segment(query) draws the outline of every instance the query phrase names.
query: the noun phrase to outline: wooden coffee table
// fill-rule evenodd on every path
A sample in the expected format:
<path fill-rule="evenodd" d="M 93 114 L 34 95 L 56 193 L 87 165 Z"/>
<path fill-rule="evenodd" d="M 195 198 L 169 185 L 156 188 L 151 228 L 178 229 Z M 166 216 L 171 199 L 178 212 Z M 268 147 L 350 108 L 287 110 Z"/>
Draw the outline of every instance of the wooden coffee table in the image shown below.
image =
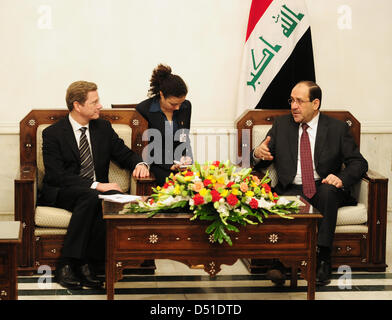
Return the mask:
<path fill-rule="evenodd" d="M 17 291 L 17 275 L 16 252 L 17 245 L 22 243 L 22 227 L 20 221 L 0 221 L 0 300 L 15 300 L 18 298 Z"/>
<path fill-rule="evenodd" d="M 323 216 L 302 198 L 299 199 L 306 205 L 300 207 L 300 212 L 294 215 L 294 219 L 285 219 L 271 214 L 262 224 L 240 227 L 240 233 L 230 233 L 233 245 L 214 243 L 212 237 L 205 233 L 206 228 L 210 222 L 197 220 L 190 221 L 191 214 L 179 213 L 164 213 L 148 218 L 146 214 L 136 214 L 126 215 L 117 213 L 123 208 L 123 204 L 103 201 L 103 216 L 106 221 L 107 234 L 106 287 L 108 300 L 114 299 L 114 283 L 122 278 L 122 271 L 128 267 L 139 265 L 146 259 L 172 259 L 183 263 L 189 266 L 202 264 L 206 272 L 214 277 L 221 269 L 222 264 L 232 265 L 240 258 L 270 259 L 277 258 L 286 266 L 292 269 L 291 287 L 297 287 L 297 273 L 299 268 L 302 276 L 308 282 L 307 299 L 315 299 L 316 275 L 316 246 L 317 220 Z"/>

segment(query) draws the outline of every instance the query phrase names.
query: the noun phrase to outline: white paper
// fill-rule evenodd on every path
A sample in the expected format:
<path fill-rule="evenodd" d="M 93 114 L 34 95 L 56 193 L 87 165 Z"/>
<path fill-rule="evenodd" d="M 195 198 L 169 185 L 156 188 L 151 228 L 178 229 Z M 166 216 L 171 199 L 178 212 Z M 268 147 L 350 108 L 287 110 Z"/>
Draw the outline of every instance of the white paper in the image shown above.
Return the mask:
<path fill-rule="evenodd" d="M 111 195 L 99 195 L 100 200 L 101 199 L 103 199 L 106 201 L 121 203 L 126 203 L 141 200 L 142 197 L 141 196 L 122 194 L 115 194 Z"/>

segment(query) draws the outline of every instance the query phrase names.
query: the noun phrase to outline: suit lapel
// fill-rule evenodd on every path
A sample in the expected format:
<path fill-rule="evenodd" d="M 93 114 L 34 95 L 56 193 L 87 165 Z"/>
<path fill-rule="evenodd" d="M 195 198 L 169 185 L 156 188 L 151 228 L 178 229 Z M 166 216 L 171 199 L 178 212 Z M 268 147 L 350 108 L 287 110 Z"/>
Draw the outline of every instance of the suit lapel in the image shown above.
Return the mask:
<path fill-rule="evenodd" d="M 79 151 L 73 130 L 72 126 L 68 118 L 66 116 L 63 128 L 64 130 L 64 135 L 66 143 L 68 143 L 76 159 L 80 162 L 80 156 Z"/>
<path fill-rule="evenodd" d="M 93 158 L 94 168 L 97 168 L 98 155 L 100 154 L 99 151 L 99 145 L 100 147 L 99 140 L 100 142 L 99 136 L 99 132 L 97 129 L 94 121 L 90 121 L 89 125 L 90 137 L 91 146 L 92 154 Z"/>
<path fill-rule="evenodd" d="M 328 120 L 324 115 L 320 113 L 319 121 L 317 129 L 315 145 L 314 158 L 315 166 L 317 169 L 318 162 L 320 158 L 321 153 L 324 148 L 326 141 L 328 130 Z"/>
<path fill-rule="evenodd" d="M 299 128 L 299 124 L 295 123 L 295 122 L 291 116 L 290 120 L 290 124 L 288 129 L 289 131 L 288 139 L 288 143 L 292 157 L 294 161 L 295 166 L 295 170 L 297 169 L 298 153 L 298 138 Z"/>

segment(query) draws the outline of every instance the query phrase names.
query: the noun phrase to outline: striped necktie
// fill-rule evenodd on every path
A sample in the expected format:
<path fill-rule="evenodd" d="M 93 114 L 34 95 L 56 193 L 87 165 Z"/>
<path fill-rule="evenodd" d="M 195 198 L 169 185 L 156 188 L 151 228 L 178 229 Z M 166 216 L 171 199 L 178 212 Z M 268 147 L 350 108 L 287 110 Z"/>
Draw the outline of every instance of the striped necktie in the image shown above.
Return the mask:
<path fill-rule="evenodd" d="M 80 176 L 92 180 L 94 179 L 94 167 L 92 158 L 89 145 L 86 134 L 87 127 L 81 127 L 80 130 L 81 132 L 79 148 L 81 165 L 80 168 Z"/>
<path fill-rule="evenodd" d="M 316 192 L 316 188 L 314 178 L 313 166 L 311 150 L 310 142 L 307 130 L 310 127 L 305 123 L 303 123 L 302 126 L 303 131 L 301 136 L 300 143 L 300 150 L 301 168 L 302 182 L 303 192 L 305 196 L 309 198 L 309 199 L 313 197 Z"/>

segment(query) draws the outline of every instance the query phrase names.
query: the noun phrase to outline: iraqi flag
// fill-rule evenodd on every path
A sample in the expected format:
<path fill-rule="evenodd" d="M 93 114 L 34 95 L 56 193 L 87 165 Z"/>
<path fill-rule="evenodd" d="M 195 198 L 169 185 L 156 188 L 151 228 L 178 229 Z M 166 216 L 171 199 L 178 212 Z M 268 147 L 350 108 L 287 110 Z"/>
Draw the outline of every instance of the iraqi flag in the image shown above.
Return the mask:
<path fill-rule="evenodd" d="M 288 103 L 291 91 L 295 84 L 302 80 L 315 80 L 314 62 L 309 19 L 304 0 L 252 0 L 241 69 L 237 109 L 237 118 L 247 109 L 286 109 L 290 107 Z"/>

